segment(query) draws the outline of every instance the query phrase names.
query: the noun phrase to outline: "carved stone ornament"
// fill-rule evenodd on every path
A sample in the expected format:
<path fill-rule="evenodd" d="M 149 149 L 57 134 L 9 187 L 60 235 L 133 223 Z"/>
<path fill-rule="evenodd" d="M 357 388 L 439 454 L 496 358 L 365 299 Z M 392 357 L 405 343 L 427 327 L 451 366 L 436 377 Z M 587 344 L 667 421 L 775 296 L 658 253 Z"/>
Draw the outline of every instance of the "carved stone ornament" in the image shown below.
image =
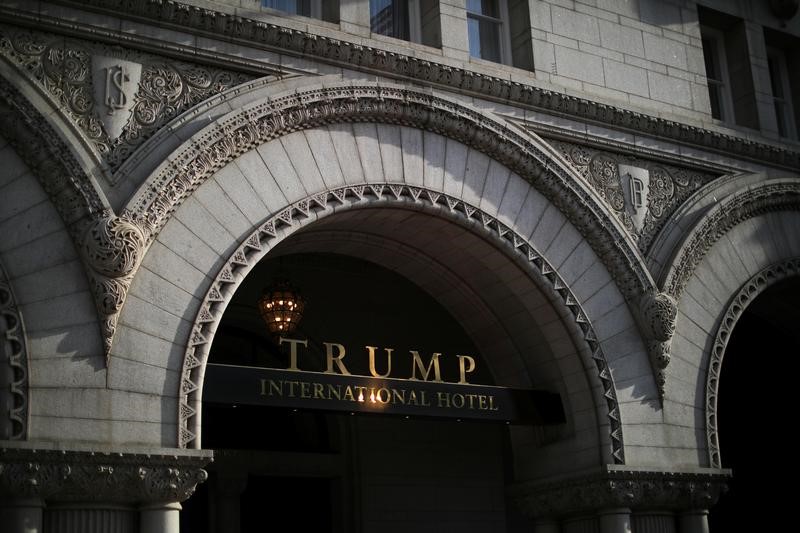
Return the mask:
<path fill-rule="evenodd" d="M 101 322 L 105 354 L 108 361 L 119 312 L 123 306 L 128 289 L 145 251 L 146 239 L 142 230 L 133 222 L 122 217 L 116 217 L 109 210 L 88 225 L 82 238 L 80 248 L 85 264 L 91 268 L 90 280 Z"/>
<path fill-rule="evenodd" d="M 638 317 L 645 335 L 652 367 L 655 374 L 660 396 L 663 400 L 666 384 L 666 369 L 670 361 L 670 345 L 676 326 L 678 309 L 676 300 L 668 294 L 661 292 L 650 291 L 641 298 Z"/>
<path fill-rule="evenodd" d="M 145 141 L 169 121 L 191 107 L 214 95 L 251 80 L 254 76 L 223 70 L 209 68 L 91 42 L 68 39 L 52 34 L 0 25 L 0 55 L 17 67 L 21 74 L 29 78 L 58 104 L 62 111 L 83 132 L 112 173 Z"/>
<path fill-rule="evenodd" d="M 666 274 L 663 287 L 674 299 L 679 299 L 695 270 L 713 244 L 729 230 L 742 222 L 766 213 L 782 211 L 800 211 L 800 181 L 787 179 L 754 186 L 725 198 L 711 209 L 688 238 L 672 261 L 670 271 Z"/>
<path fill-rule="evenodd" d="M 646 253 L 655 238 L 667 222 L 674 211 L 693 193 L 715 178 L 715 174 L 677 167 L 654 161 L 591 148 L 558 140 L 548 139 L 549 143 L 556 149 L 601 196 L 630 233 L 642 253 Z"/>
<path fill-rule="evenodd" d="M 711 351 L 706 382 L 706 428 L 710 465 L 715 468 L 721 468 L 722 464 L 718 438 L 717 417 L 717 404 L 720 374 L 724 356 L 730 336 L 741 316 L 750 304 L 763 292 L 774 284 L 790 277 L 800 276 L 800 258 L 793 258 L 770 266 L 759 272 L 748 281 L 731 301 L 716 332 L 715 341 Z"/>
<path fill-rule="evenodd" d="M 488 75 L 423 58 L 384 50 L 360 44 L 209 9 L 188 5 L 172 0 L 60 0 L 60 3 L 72 4 L 78 8 L 148 22 L 158 27 L 212 36 L 222 42 L 232 41 L 260 49 L 274 49 L 318 61 L 421 82 L 496 101 L 511 102 L 517 106 L 532 108 L 578 120 L 635 131 L 689 145 L 794 169 L 800 167 L 800 152 L 725 134 L 553 91 L 542 89 L 525 83 Z M 53 21 L 41 16 L 35 19 L 36 23 L 57 25 L 62 31 L 68 26 L 73 32 L 88 31 L 87 26 L 62 20 Z M 196 48 L 186 46 L 184 53 L 187 57 L 196 54 Z M 92 25 L 91 32 L 99 32 L 98 28 Z M 109 38 L 120 36 L 109 32 Z"/>
<path fill-rule="evenodd" d="M 191 455 L 169 455 L 87 452 L 17 448 L 0 449 L 0 495 L 18 497 L 36 497 L 56 501 L 65 501 L 133 503 L 180 502 L 190 498 L 197 485 L 207 480 L 207 474 L 203 467 L 211 461 L 211 453 Z"/>
<path fill-rule="evenodd" d="M 28 367 L 27 340 L 21 312 L 18 308 L 4 268 L 0 264 L 0 381 L 0 431 L 0 440 L 23 440 L 27 437 L 28 419 Z"/>
<path fill-rule="evenodd" d="M 562 212 L 584 236 L 607 267 L 629 302 L 637 301 L 642 293 L 655 286 L 638 250 L 631 246 L 623 231 L 611 219 L 607 209 L 584 187 L 577 184 L 567 168 L 555 163 L 529 136 L 519 134 L 512 128 L 462 104 L 402 86 L 342 83 L 342 85 L 296 92 L 246 107 L 206 129 L 159 171 L 131 202 L 126 210 L 128 219 L 136 221 L 153 239 L 178 206 L 212 174 L 243 153 L 271 140 L 294 131 L 327 124 L 365 121 L 400 124 L 427 130 L 452 138 L 484 153 L 527 180 Z"/>
<path fill-rule="evenodd" d="M 523 513 L 534 519 L 555 519 L 588 514 L 611 508 L 628 508 L 634 511 L 639 510 L 651 511 L 658 510 L 680 511 L 691 510 L 706 510 L 713 506 L 727 487 L 726 483 L 730 476 L 728 471 L 710 469 L 706 472 L 694 472 L 690 473 L 625 470 L 621 467 L 613 468 L 609 467 L 605 471 L 583 477 L 553 482 L 537 482 L 523 483 L 510 487 L 509 493 Z"/>
<path fill-rule="evenodd" d="M 474 231 L 476 227 L 483 229 L 487 238 L 492 239 L 523 261 L 543 283 L 543 287 L 571 313 L 574 324 L 580 331 L 591 356 L 607 404 L 611 446 L 610 453 L 615 463 L 624 464 L 624 456 L 622 427 L 614 383 L 604 353 L 591 324 L 578 300 L 552 266 L 526 239 L 492 216 L 458 198 L 429 189 L 401 184 L 379 183 L 336 188 L 307 198 L 288 206 L 261 224 L 232 254 L 224 263 L 205 295 L 194 321 L 184 358 L 178 417 L 179 421 L 179 445 L 199 447 L 197 436 L 199 431 L 200 386 L 214 332 L 222 316 L 222 311 L 230 300 L 243 277 L 280 239 L 301 228 L 306 222 L 318 220 L 335 212 L 340 213 L 346 209 L 363 208 L 374 202 L 383 205 L 391 204 L 416 210 L 433 208 L 438 216 L 446 216 L 455 222 L 465 224 Z"/>

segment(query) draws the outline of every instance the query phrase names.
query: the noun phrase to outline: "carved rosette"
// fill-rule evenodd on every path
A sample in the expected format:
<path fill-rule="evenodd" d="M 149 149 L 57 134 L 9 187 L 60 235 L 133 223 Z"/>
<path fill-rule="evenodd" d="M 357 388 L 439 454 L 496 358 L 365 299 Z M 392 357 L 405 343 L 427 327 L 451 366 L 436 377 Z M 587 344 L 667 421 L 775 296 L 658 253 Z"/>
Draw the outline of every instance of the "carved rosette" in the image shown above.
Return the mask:
<path fill-rule="evenodd" d="M 678 310 L 676 301 L 671 295 L 661 292 L 649 291 L 640 299 L 639 310 L 639 320 L 643 331 L 647 337 L 647 344 L 652 367 L 655 374 L 660 396 L 663 400 L 666 384 L 666 375 L 665 371 L 670 361 L 670 345 L 676 327 Z"/>
<path fill-rule="evenodd" d="M 651 511 L 659 509 L 673 511 L 702 510 L 712 507 L 727 488 L 726 482 L 730 476 L 727 471 L 709 469 L 707 473 L 657 472 L 652 471 L 618 470 L 614 469 L 581 478 L 549 483 L 524 483 L 511 487 L 510 494 L 524 514 L 535 519 L 552 519 L 589 514 L 611 508 L 628 508 L 634 511 L 639 510 Z"/>
<path fill-rule="evenodd" d="M 37 497 L 59 501 L 95 501 L 123 503 L 183 502 L 192 495 L 197 485 L 207 480 L 207 472 L 202 468 L 212 460 L 210 452 L 187 455 L 163 455 L 116 453 L 80 452 L 57 450 L 14 449 L 0 449 L 0 496 Z"/>
<path fill-rule="evenodd" d="M 108 362 L 118 315 L 124 303 L 127 291 L 145 251 L 146 238 L 144 233 L 137 224 L 125 218 L 115 216 L 109 211 L 105 211 L 102 216 L 92 221 L 85 231 L 81 242 L 80 249 L 86 265 L 90 267 L 90 276 L 91 286 L 100 318 L 105 354 Z"/>

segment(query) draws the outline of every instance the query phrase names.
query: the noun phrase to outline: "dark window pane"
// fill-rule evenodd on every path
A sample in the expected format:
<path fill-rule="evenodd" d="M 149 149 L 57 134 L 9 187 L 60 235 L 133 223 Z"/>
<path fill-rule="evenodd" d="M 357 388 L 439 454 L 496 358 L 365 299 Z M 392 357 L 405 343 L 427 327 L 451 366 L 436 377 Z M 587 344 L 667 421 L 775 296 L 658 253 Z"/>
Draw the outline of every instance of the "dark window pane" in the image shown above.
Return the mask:
<path fill-rule="evenodd" d="M 372 32 L 397 38 L 406 40 L 410 40 L 408 9 L 408 0 L 370 0 L 371 28 Z"/>
<path fill-rule="evenodd" d="M 784 96 L 783 91 L 783 83 L 782 83 L 780 67 L 776 57 L 772 56 L 768 56 L 768 65 L 772 90 L 772 94 L 774 97 L 781 98 Z"/>
<path fill-rule="evenodd" d="M 778 130 L 780 136 L 784 137 L 788 136 L 787 126 L 786 121 L 786 108 L 785 103 L 775 99 L 774 104 Z"/>
<path fill-rule="evenodd" d="M 262 6 L 282 11 L 291 14 L 311 17 L 310 0 L 262 0 Z"/>
<path fill-rule="evenodd" d="M 718 65 L 717 52 L 714 40 L 707 38 L 703 38 L 702 42 L 704 58 L 705 62 L 706 76 L 711 79 L 720 80 L 721 78 Z"/>
<path fill-rule="evenodd" d="M 467 10 L 470 12 L 496 18 L 499 18 L 499 12 L 497 0 L 468 0 L 467 5 Z"/>
<path fill-rule="evenodd" d="M 722 102 L 721 87 L 718 85 L 709 82 L 708 89 L 709 87 L 709 95 L 712 113 L 712 117 L 721 120 L 723 119 L 722 112 Z"/>
<path fill-rule="evenodd" d="M 487 20 L 468 17 L 468 28 L 470 51 L 471 56 L 497 62 L 501 61 L 499 41 L 500 37 L 500 31 L 499 24 Z"/>

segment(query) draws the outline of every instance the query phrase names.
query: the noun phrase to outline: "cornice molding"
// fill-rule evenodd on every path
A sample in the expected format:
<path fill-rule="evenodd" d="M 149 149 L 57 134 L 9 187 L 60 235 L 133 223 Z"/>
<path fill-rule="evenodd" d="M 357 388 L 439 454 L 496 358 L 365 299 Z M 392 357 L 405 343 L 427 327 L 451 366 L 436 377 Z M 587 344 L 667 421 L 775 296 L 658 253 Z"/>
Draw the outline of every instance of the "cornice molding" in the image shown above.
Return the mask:
<path fill-rule="evenodd" d="M 711 351 L 706 380 L 706 431 L 709 454 L 709 462 L 712 468 L 721 468 L 721 455 L 719 446 L 717 420 L 717 405 L 720 374 L 723 360 L 730 336 L 741 316 L 752 302 L 763 292 L 776 283 L 793 276 L 800 276 L 800 257 L 786 260 L 763 269 L 745 283 L 739 292 L 732 298 L 717 330 L 714 343 Z"/>
<path fill-rule="evenodd" d="M 231 41 L 243 46 L 266 48 L 351 68 L 358 68 L 396 78 L 410 79 L 490 99 L 539 110 L 577 120 L 615 127 L 717 152 L 794 170 L 800 167 L 800 152 L 616 107 L 510 80 L 411 56 L 290 28 L 213 10 L 187 5 L 171 0 L 154 1 L 146 0 L 56 0 L 61 4 L 150 23 L 163 27 L 205 35 L 227 42 Z"/>
<path fill-rule="evenodd" d="M 15 296 L 3 265 L 0 263 L 0 345 L 0 363 L 8 367 L 8 371 L 0 373 L 9 379 L 6 383 L 0 383 L 0 391 L 5 395 L 6 391 L 10 398 L 5 398 L 6 408 L 0 416 L 7 417 L 7 421 L 0 421 L 0 439 L 13 440 L 26 440 L 29 424 L 28 378 L 29 372 L 27 339 L 22 314 L 17 305 Z"/>
<path fill-rule="evenodd" d="M 54 501 L 71 501 L 115 503 L 139 503 L 180 502 L 189 498 L 198 484 L 207 479 L 207 472 L 202 468 L 212 460 L 210 455 L 189 455 L 181 454 L 169 455 L 90 452 L 47 449 L 3 448 L 0 452 L 0 494 L 15 497 L 37 497 Z"/>
<path fill-rule="evenodd" d="M 678 511 L 695 510 L 706 510 L 713 506 L 727 487 L 726 483 L 730 476 L 729 472 L 720 470 L 705 472 L 668 472 L 614 469 L 603 472 L 555 482 L 538 482 L 522 483 L 511 487 L 508 492 L 526 516 L 536 519 L 554 519 L 593 513 L 607 509 L 622 508 L 651 511 L 660 510 Z"/>
<path fill-rule="evenodd" d="M 182 379 L 178 416 L 179 424 L 179 447 L 198 447 L 199 421 L 203 375 L 213 335 L 226 307 L 246 273 L 282 238 L 301 227 L 305 221 L 315 221 L 334 212 L 339 213 L 347 209 L 364 208 L 372 203 L 415 209 L 430 208 L 440 209 L 441 216 L 447 216 L 459 222 L 485 229 L 485 234 L 506 247 L 534 272 L 548 287 L 551 297 L 559 300 L 570 313 L 576 329 L 581 335 L 597 371 L 607 409 L 613 460 L 619 464 L 624 464 L 622 425 L 613 379 L 604 354 L 590 321 L 578 300 L 552 266 L 526 239 L 492 216 L 458 198 L 429 189 L 403 184 L 380 183 L 339 187 L 307 198 L 289 205 L 263 223 L 226 259 L 203 298 L 188 339 L 181 373 Z"/>

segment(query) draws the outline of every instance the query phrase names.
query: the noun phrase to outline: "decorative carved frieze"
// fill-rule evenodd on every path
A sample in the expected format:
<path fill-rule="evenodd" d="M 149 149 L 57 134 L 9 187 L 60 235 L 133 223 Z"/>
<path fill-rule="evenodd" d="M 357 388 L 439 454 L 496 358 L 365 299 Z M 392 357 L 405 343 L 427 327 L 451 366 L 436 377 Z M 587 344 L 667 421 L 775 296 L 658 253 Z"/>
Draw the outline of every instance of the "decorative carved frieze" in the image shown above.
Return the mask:
<path fill-rule="evenodd" d="M 216 94 L 251 80 L 253 76 L 227 70 L 213 69 L 190 63 L 171 60 L 122 48 L 71 39 L 36 31 L 21 30 L 8 26 L 0 26 L 0 53 L 48 94 L 91 142 L 112 173 L 145 141 L 169 121 L 194 105 Z"/>
<path fill-rule="evenodd" d="M 526 239 L 492 216 L 459 198 L 421 187 L 398 184 L 379 183 L 336 188 L 307 198 L 288 206 L 261 224 L 232 254 L 224 263 L 205 295 L 194 321 L 184 358 L 179 408 L 179 443 L 180 447 L 197 446 L 199 391 L 213 333 L 221 318 L 222 310 L 233 295 L 242 278 L 237 272 L 247 272 L 275 245 L 279 235 L 285 235 L 289 229 L 299 229 L 303 220 L 317 220 L 324 216 L 351 208 L 362 208 L 370 202 L 377 202 L 381 204 L 414 205 L 416 210 L 425 207 L 439 208 L 457 220 L 476 223 L 496 239 L 507 246 L 533 269 L 539 278 L 549 284 L 550 293 L 570 311 L 575 325 L 581 332 L 594 362 L 607 404 L 613 461 L 624 465 L 622 426 L 613 378 L 607 364 L 605 355 L 590 322 L 576 297 L 551 265 Z"/>
<path fill-rule="evenodd" d="M 123 453 L 81 452 L 74 451 L 7 448 L 0 450 L 0 495 L 19 497 L 38 497 L 49 500 L 63 501 L 135 503 L 184 501 L 192 495 L 197 485 L 207 479 L 207 473 L 203 468 L 211 459 L 211 455 L 166 455 Z"/>
<path fill-rule="evenodd" d="M 691 473 L 609 469 L 604 472 L 563 481 L 539 483 L 535 482 L 518 484 L 509 490 L 511 496 L 525 514 L 535 519 L 550 518 L 555 519 L 594 513 L 608 509 L 619 508 L 652 511 L 660 509 L 678 511 L 694 509 L 703 510 L 711 508 L 727 488 L 726 483 L 730 476 L 727 471 L 711 470 L 707 473 L 695 472 Z"/>
<path fill-rule="evenodd" d="M 697 267 L 713 244 L 729 230 L 744 221 L 763 214 L 780 211 L 800 211 L 800 181 L 785 180 L 756 186 L 733 194 L 714 206 L 694 230 L 673 260 L 663 285 L 663 289 L 675 298 L 679 298 Z"/>
<path fill-rule="evenodd" d="M 416 81 L 432 84 L 494 100 L 509 101 L 515 105 L 533 108 L 575 119 L 642 133 L 683 143 L 688 145 L 790 168 L 800 168 L 800 152 L 720 133 L 537 87 L 503 77 L 492 76 L 420 58 L 277 25 L 239 16 L 188 5 L 172 0 L 58 0 L 62 3 L 113 15 L 148 21 L 157 26 L 200 33 L 226 42 L 231 40 L 259 48 L 266 47 L 352 68 L 360 68 L 394 77 L 410 78 Z"/>
<path fill-rule="evenodd" d="M 647 252 L 653 240 L 680 204 L 701 187 L 718 176 L 713 174 L 675 166 L 556 140 L 547 140 L 559 152 L 598 193 L 607 203 L 632 236 L 642 253 Z"/>
<path fill-rule="evenodd" d="M 724 356 L 731 334 L 739 319 L 749 305 L 754 300 L 764 291 L 776 283 L 790 277 L 800 276 L 800 258 L 794 258 L 770 266 L 762 270 L 745 283 L 729 305 L 716 332 L 715 341 L 711 351 L 706 382 L 706 430 L 710 465 L 714 468 L 721 468 L 721 457 L 718 438 L 717 417 L 717 404 L 720 374 Z"/>
<path fill-rule="evenodd" d="M 28 421 L 28 361 L 27 340 L 22 315 L 17 306 L 15 298 L 3 266 L 0 263 L 0 368 L 0 424 L 0 440 L 10 440 L 25 439 L 27 435 Z"/>

